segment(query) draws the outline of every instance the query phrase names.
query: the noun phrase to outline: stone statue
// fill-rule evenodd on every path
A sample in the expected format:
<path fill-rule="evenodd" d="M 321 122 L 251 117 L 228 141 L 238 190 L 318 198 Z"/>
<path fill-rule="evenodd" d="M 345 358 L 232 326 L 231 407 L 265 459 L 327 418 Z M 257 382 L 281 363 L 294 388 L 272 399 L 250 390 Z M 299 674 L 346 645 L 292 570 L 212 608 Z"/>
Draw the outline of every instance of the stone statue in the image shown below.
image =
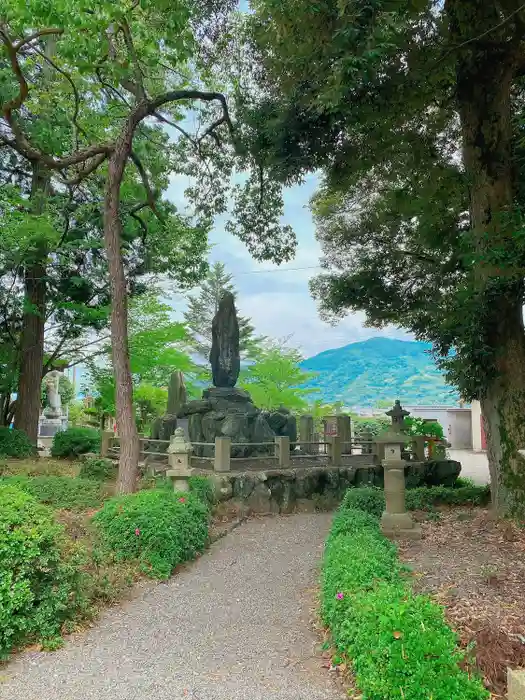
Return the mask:
<path fill-rule="evenodd" d="M 239 328 L 233 294 L 226 292 L 220 301 L 218 310 L 212 322 L 212 346 L 209 358 L 212 370 L 213 383 L 214 387 L 234 387 L 238 378 L 240 369 Z"/>
<path fill-rule="evenodd" d="M 47 394 L 47 405 L 44 411 L 47 417 L 53 418 L 60 417 L 62 413 L 60 392 L 59 392 L 60 372 L 56 371 L 49 372 L 46 376 L 45 379 Z"/>
<path fill-rule="evenodd" d="M 167 411 L 165 412 L 169 415 L 177 416 L 179 412 L 186 402 L 187 400 L 187 391 L 185 385 L 183 373 L 179 370 L 172 372 L 168 389 Z"/>

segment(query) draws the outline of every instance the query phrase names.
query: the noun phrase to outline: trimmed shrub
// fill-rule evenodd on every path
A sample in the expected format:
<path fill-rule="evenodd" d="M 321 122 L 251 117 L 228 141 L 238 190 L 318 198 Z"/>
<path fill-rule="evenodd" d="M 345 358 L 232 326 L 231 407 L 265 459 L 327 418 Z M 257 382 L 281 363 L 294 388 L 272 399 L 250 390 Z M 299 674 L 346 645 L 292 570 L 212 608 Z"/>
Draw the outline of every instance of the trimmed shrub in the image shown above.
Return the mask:
<path fill-rule="evenodd" d="M 32 641 L 41 640 L 56 647 L 63 623 L 73 616 L 79 574 L 74 565 L 66 562 L 62 554 L 63 530 L 53 519 L 52 512 L 29 495 L 10 486 L 0 483 L 0 658 L 5 658 L 13 648 Z"/>
<path fill-rule="evenodd" d="M 0 427 L 0 455 L 15 458 L 24 458 L 36 455 L 36 449 L 31 443 L 25 432 L 7 427 Z"/>
<path fill-rule="evenodd" d="M 79 472 L 79 476 L 82 478 L 99 480 L 100 481 L 111 481 L 115 480 L 118 472 L 118 465 L 112 460 L 101 457 L 84 457 Z"/>
<path fill-rule="evenodd" d="M 479 679 L 469 677 L 458 665 L 464 657 L 457 646 L 456 634 L 445 624 L 443 610 L 427 596 L 414 594 L 404 576 L 403 569 L 397 558 L 395 546 L 382 536 L 377 519 L 358 510 L 343 507 L 336 516 L 325 550 L 322 579 L 322 616 L 331 631 L 337 651 L 350 659 L 358 688 L 368 700 L 400 699 L 417 700 L 428 698 L 436 700 L 483 700 L 490 697 Z"/>
<path fill-rule="evenodd" d="M 192 494 L 177 493 L 167 489 L 153 489 L 113 498 L 105 502 L 103 508 L 94 516 L 93 520 L 105 545 L 115 552 L 116 556 L 123 560 L 138 559 L 145 573 L 155 578 L 168 579 L 176 565 L 194 558 L 205 549 L 208 539 L 208 529 L 209 513 L 208 507 L 198 498 Z"/>
<path fill-rule="evenodd" d="M 55 476 L 25 477 L 27 476 L 13 476 L 0 479 L 0 484 L 11 486 L 31 495 L 37 500 L 56 509 L 79 510 L 85 510 L 99 507 L 107 495 L 107 490 L 100 482 L 95 480 Z"/>
<path fill-rule="evenodd" d="M 463 505 L 478 506 L 487 504 L 490 500 L 490 487 L 471 484 L 466 486 L 454 487 L 435 486 L 431 487 L 421 487 L 406 490 L 406 506 L 408 510 L 431 510 L 438 505 Z M 348 489 L 343 500 L 342 507 L 361 510 L 380 518 L 385 506 L 385 498 L 383 489 L 375 487 L 365 487 L 361 488 L 352 488 Z"/>
<path fill-rule="evenodd" d="M 83 454 L 99 451 L 101 438 L 100 431 L 93 428 L 74 427 L 58 433 L 54 436 L 51 451 L 52 457 L 67 458 L 75 458 Z"/>

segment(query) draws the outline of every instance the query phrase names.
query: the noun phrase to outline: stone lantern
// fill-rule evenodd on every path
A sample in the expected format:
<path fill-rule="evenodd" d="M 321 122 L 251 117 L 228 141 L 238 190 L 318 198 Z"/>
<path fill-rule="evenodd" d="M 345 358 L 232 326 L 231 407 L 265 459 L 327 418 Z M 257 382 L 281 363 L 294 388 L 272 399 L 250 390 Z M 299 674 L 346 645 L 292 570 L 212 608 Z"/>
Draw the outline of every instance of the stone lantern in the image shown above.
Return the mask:
<path fill-rule="evenodd" d="M 410 514 L 406 511 L 405 500 L 405 461 L 401 457 L 401 452 L 407 437 L 392 427 L 384 433 L 377 437 L 377 443 L 381 445 L 385 456 L 382 462 L 384 473 L 385 508 L 381 520 L 381 528 L 384 535 L 390 538 L 402 538 L 419 539 L 421 535 L 421 529 L 413 520 Z"/>
<path fill-rule="evenodd" d="M 170 444 L 167 451 L 168 455 L 169 468 L 166 474 L 172 480 L 175 491 L 181 491 L 185 492 L 189 491 L 189 478 L 192 474 L 191 465 L 191 455 L 193 451 L 192 444 L 186 441 L 183 428 L 179 427 L 175 431 L 171 437 Z"/>
<path fill-rule="evenodd" d="M 401 432 L 404 427 L 404 419 L 411 413 L 403 408 L 399 400 L 396 400 L 393 408 L 385 414 L 391 418 L 392 425 L 392 429 L 397 432 Z"/>

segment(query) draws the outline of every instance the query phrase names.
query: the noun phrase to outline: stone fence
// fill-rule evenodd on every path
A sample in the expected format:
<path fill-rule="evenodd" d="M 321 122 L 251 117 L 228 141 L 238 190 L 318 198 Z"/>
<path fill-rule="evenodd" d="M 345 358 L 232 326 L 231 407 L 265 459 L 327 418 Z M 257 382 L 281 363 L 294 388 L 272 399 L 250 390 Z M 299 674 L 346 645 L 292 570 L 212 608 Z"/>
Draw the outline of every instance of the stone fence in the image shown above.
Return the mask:
<path fill-rule="evenodd" d="M 290 442 L 289 436 L 276 436 L 274 441 L 254 444 L 263 454 L 257 456 L 243 457 L 232 456 L 236 447 L 242 447 L 244 443 L 235 443 L 228 437 L 217 437 L 213 443 L 196 442 L 191 444 L 190 466 L 198 469 L 220 472 L 272 469 L 303 468 L 317 466 L 339 467 L 348 466 L 364 467 L 381 464 L 384 454 L 384 446 L 375 440 L 351 439 L 344 441 L 340 435 L 329 436 L 324 440 Z M 140 436 L 141 459 L 145 464 L 160 471 L 168 462 L 169 441 L 148 438 Z M 424 438 L 414 437 L 407 440 L 404 456 L 408 461 L 425 461 Z M 120 450 L 119 438 L 108 431 L 102 434 L 101 455 L 109 457 L 118 457 Z"/>

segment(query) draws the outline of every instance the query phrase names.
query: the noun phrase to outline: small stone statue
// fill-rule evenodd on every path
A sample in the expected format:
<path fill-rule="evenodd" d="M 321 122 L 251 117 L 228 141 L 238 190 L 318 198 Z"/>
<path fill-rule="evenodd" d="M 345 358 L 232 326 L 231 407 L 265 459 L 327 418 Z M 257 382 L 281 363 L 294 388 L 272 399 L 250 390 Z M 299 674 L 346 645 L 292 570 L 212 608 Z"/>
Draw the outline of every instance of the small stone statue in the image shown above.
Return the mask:
<path fill-rule="evenodd" d="M 45 379 L 47 394 L 47 405 L 44 412 L 48 417 L 60 417 L 62 412 L 61 405 L 61 399 L 59 391 L 60 374 L 57 370 L 50 372 L 46 375 Z"/>
<path fill-rule="evenodd" d="M 212 370 L 213 383 L 214 387 L 234 387 L 238 378 L 240 370 L 239 329 L 233 294 L 226 292 L 220 301 L 218 310 L 212 322 L 212 346 L 209 358 Z"/>

